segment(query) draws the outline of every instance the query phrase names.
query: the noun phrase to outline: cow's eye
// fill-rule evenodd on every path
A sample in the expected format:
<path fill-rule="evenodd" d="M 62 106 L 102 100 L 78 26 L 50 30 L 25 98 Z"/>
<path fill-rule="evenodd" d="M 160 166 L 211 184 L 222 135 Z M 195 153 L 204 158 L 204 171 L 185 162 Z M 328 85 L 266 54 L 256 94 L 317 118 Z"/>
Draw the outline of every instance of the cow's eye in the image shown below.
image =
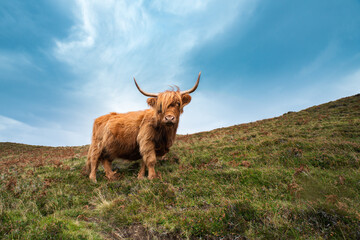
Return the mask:
<path fill-rule="evenodd" d="M 180 102 L 176 102 L 174 103 L 173 103 L 169 106 L 172 107 L 176 107 L 174 106 L 179 107 L 180 106 Z"/>

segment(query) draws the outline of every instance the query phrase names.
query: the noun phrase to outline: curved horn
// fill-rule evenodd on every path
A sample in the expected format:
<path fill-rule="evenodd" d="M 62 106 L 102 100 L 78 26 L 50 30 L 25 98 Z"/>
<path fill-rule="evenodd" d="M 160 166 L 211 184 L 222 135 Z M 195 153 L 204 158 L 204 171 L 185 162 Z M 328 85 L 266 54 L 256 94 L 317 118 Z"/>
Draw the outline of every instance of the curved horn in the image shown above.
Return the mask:
<path fill-rule="evenodd" d="M 158 95 L 159 94 L 149 93 L 148 93 L 142 90 L 138 85 L 135 79 L 135 78 L 134 76 L 134 81 L 136 86 L 141 93 L 146 96 L 151 97 L 157 97 Z"/>
<path fill-rule="evenodd" d="M 182 91 L 180 92 L 182 96 L 184 94 L 189 94 L 195 91 L 197 88 L 198 87 L 201 74 L 201 72 L 199 72 L 198 78 L 196 84 L 190 89 L 186 91 Z"/>

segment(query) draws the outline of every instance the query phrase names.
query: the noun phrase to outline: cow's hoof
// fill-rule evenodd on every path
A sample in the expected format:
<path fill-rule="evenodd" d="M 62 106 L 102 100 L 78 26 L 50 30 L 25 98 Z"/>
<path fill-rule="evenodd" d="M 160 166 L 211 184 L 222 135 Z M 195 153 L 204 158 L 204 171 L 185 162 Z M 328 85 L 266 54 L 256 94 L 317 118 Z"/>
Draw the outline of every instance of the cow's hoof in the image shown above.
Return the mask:
<path fill-rule="evenodd" d="M 97 183 L 96 177 L 94 178 L 90 177 L 91 182 L 96 183 Z"/>
<path fill-rule="evenodd" d="M 105 177 L 110 181 L 119 180 L 120 178 L 120 174 L 119 174 L 115 172 L 114 172 L 110 174 Z"/>
<path fill-rule="evenodd" d="M 156 179 L 162 179 L 160 172 L 155 173 L 157 174 L 149 175 L 148 178 L 149 180 Z"/>

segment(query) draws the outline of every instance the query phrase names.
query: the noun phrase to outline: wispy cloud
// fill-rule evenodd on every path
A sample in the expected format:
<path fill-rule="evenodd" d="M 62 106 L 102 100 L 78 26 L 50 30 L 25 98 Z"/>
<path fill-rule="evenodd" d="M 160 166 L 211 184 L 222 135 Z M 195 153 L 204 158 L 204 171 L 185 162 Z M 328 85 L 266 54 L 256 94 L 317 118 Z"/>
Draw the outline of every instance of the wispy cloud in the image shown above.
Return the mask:
<path fill-rule="evenodd" d="M 335 40 L 333 40 L 310 62 L 306 63 L 306 67 L 305 65 L 300 71 L 298 75 L 300 78 L 305 77 L 313 74 L 325 67 L 328 67 L 328 65 L 336 56 L 338 49 L 338 47 Z"/>
<path fill-rule="evenodd" d="M 356 93 L 360 93 L 360 68 L 358 68 L 358 69 L 354 71 L 343 77 L 343 79 L 339 79 L 339 81 L 335 82 L 334 87 L 334 89 L 338 90 L 339 93 L 344 96 L 350 95 Z"/>
<path fill-rule="evenodd" d="M 155 0 L 151 3 L 152 7 L 153 7 L 159 11 L 160 11 L 176 15 L 185 16 L 183 15 L 193 14 L 197 12 L 198 11 L 205 10 L 207 6 L 209 3 L 209 1 L 195 0 L 174 1 Z"/>
<path fill-rule="evenodd" d="M 26 72 L 33 71 L 42 71 L 41 67 L 37 66 L 29 55 L 25 53 L 12 52 L 8 51 L 0 51 L 0 80 L 3 81 L 25 81 L 27 80 L 23 78 L 26 76 Z M 19 72 L 19 69 L 22 69 L 22 72 Z"/>
<path fill-rule="evenodd" d="M 20 121 L 0 115 L 0 142 L 7 142 L 30 143 L 36 145 L 50 145 L 54 146 L 65 145 L 79 145 L 79 143 L 86 142 L 89 137 L 83 134 L 72 131 L 67 130 L 60 127 L 34 127 Z"/>

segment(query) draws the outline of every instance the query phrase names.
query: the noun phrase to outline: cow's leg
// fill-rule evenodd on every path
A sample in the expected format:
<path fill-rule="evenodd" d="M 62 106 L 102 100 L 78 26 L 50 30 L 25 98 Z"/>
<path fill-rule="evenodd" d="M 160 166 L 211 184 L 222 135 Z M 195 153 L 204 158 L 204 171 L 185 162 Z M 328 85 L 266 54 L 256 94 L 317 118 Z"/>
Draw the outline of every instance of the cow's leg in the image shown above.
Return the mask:
<path fill-rule="evenodd" d="M 116 179 L 114 178 L 116 173 L 117 172 L 112 171 L 111 162 L 108 160 L 106 159 L 102 161 L 105 172 L 105 176 L 110 180 Z"/>
<path fill-rule="evenodd" d="M 156 156 L 155 151 L 151 151 L 143 156 L 143 160 L 145 163 L 148 169 L 148 179 L 152 179 L 156 178 L 155 166 L 156 162 Z"/>
<path fill-rule="evenodd" d="M 101 153 L 101 152 L 97 147 L 93 147 L 92 150 L 92 152 L 90 154 L 90 164 L 89 164 L 91 168 L 90 169 L 90 174 L 89 176 L 90 180 L 91 180 L 96 183 L 97 182 L 96 177 L 96 171 L 99 165 L 100 160 L 99 160 Z"/>
<path fill-rule="evenodd" d="M 140 154 L 142 155 L 142 160 L 144 165 L 142 165 L 138 176 L 138 178 L 140 174 L 142 177 L 145 172 L 145 164 L 148 169 L 148 178 L 153 180 L 156 176 L 155 169 L 154 169 L 156 162 L 155 144 L 151 140 L 154 133 L 151 133 L 151 127 L 150 130 L 145 127 L 140 129 L 139 134 L 137 138 L 139 145 Z"/>
<path fill-rule="evenodd" d="M 91 165 L 91 169 L 89 177 L 91 181 L 92 180 L 95 184 L 97 182 L 96 177 L 96 173 L 99 163 L 99 161 L 92 161 Z"/>
<path fill-rule="evenodd" d="M 138 179 L 143 179 L 145 176 L 146 165 L 143 160 L 142 158 L 140 161 L 140 169 L 138 175 Z"/>

